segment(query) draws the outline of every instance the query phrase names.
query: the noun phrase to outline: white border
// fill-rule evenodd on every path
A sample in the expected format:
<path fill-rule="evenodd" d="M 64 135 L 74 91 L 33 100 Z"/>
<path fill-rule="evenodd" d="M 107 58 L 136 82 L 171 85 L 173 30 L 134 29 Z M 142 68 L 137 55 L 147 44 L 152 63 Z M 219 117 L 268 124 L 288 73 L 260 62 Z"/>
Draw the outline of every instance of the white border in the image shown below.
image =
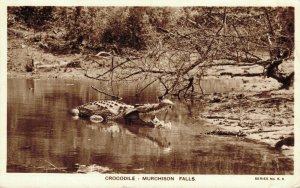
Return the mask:
<path fill-rule="evenodd" d="M 1 122 L 0 129 L 0 187 L 77 187 L 114 187 L 118 186 L 129 187 L 212 187 L 267 187 L 280 187 L 284 188 L 295 187 L 300 187 L 300 147 L 300 140 L 298 136 L 300 132 L 299 123 L 299 98 L 300 94 L 299 85 L 300 56 L 299 45 L 300 40 L 299 36 L 300 26 L 300 0 L 276 0 L 271 1 L 265 0 L 245 0 L 241 1 L 233 0 L 222 1 L 210 0 L 173 0 L 153 0 L 149 1 L 143 0 L 117 0 L 106 2 L 102 1 L 80 0 L 65 1 L 59 0 L 38 1 L 36 0 L 26 1 L 8 0 L 0 3 L 0 39 L 1 43 L 0 54 L 0 117 Z M 294 171 L 294 175 L 280 176 L 273 176 L 258 175 L 258 177 L 265 177 L 284 178 L 284 181 L 274 180 L 276 181 L 266 180 L 255 180 L 256 175 L 190 175 L 196 178 L 196 181 L 184 182 L 180 181 L 143 181 L 139 180 L 133 181 L 109 181 L 105 180 L 106 174 L 97 174 L 90 175 L 72 174 L 20 173 L 6 173 L 6 160 L 7 152 L 6 148 L 7 140 L 7 74 L 7 27 L 6 6 L 21 6 L 28 5 L 41 6 L 45 5 L 54 6 L 291 6 L 295 7 L 295 47 L 295 112 L 295 147 L 294 154 L 295 158 Z M 144 175 L 134 175 L 136 179 L 145 176 L 153 176 L 149 174 Z M 171 176 L 177 178 L 182 175 L 171 175 L 152 175 L 155 176 Z M 129 173 L 125 176 L 131 176 Z"/>

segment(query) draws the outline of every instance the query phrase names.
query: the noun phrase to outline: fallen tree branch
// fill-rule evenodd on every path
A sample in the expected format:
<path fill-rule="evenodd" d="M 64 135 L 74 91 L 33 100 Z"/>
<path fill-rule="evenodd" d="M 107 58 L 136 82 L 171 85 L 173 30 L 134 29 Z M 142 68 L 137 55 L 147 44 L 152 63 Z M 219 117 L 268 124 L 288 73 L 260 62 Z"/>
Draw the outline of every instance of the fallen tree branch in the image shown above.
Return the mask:
<path fill-rule="evenodd" d="M 253 131 L 248 133 L 254 134 L 266 132 L 276 132 L 280 130 L 269 130 L 263 131 L 265 130 L 261 130 L 257 131 Z"/>
<path fill-rule="evenodd" d="M 46 162 L 56 169 L 58 168 L 53 164 L 50 162 L 46 160 L 43 160 Z"/>
<path fill-rule="evenodd" d="M 48 169 L 54 170 L 58 170 L 64 172 L 66 172 L 66 168 L 62 167 L 56 167 L 55 165 L 48 161 L 44 159 L 44 161 L 50 165 L 51 166 L 53 167 Z M 47 168 L 46 170 L 48 170 Z"/>
<path fill-rule="evenodd" d="M 126 76 L 119 79 L 119 81 L 125 80 L 135 75 L 141 74 L 144 72 L 142 71 L 137 71 L 135 72 L 130 74 Z"/>
<path fill-rule="evenodd" d="M 210 64 L 200 65 L 197 67 L 207 67 L 222 66 L 254 66 L 258 64 L 255 63 L 212 63 Z M 233 59 L 228 59 L 227 57 L 227 60 L 231 60 Z M 222 60 L 226 60 L 224 59 L 222 58 Z"/>
<path fill-rule="evenodd" d="M 246 136 L 246 134 L 240 130 L 241 131 L 226 131 L 218 129 L 216 129 L 216 130 L 205 133 L 209 135 L 213 135 L 228 136 L 235 136 L 242 137 Z"/>
<path fill-rule="evenodd" d="M 132 60 L 128 58 L 127 57 L 126 61 L 125 61 L 121 63 L 116 66 L 113 66 L 113 67 L 102 74 L 98 75 L 97 78 L 101 77 L 108 73 L 113 71 L 115 69 L 123 65 L 128 62 L 132 62 Z M 137 59 L 139 58 L 136 58 L 133 60 Z"/>
<path fill-rule="evenodd" d="M 231 117 L 221 116 L 207 115 L 201 115 L 205 118 L 210 119 L 223 119 L 236 120 L 240 120 L 240 118 L 235 118 Z"/>
<path fill-rule="evenodd" d="M 196 61 L 191 65 L 185 69 L 182 73 L 182 74 L 186 74 L 190 71 L 193 70 L 193 69 L 207 60 L 209 52 L 211 51 L 213 44 L 215 41 L 215 40 L 219 35 L 219 34 L 224 27 L 226 19 L 226 8 L 224 8 L 223 17 L 223 23 L 220 27 L 216 32 L 213 37 L 210 41 L 205 51 L 204 52 L 204 53 L 199 51 L 198 53 L 201 54 L 202 58 L 201 58 Z"/>
<path fill-rule="evenodd" d="M 177 96 L 180 100 L 180 93 L 183 91 L 185 91 L 184 96 L 185 97 L 188 90 L 191 88 L 193 94 L 194 88 L 193 84 L 194 82 L 194 78 L 192 77 L 188 79 L 189 83 L 181 89 L 179 89 L 177 93 Z"/>
<path fill-rule="evenodd" d="M 144 87 L 137 93 L 136 94 L 137 96 L 141 94 L 145 89 L 157 81 L 156 79 L 154 80 L 153 81 L 149 83 Z"/>
<path fill-rule="evenodd" d="M 113 100 L 122 100 L 122 97 L 120 97 L 113 95 L 107 93 L 98 89 L 93 86 L 91 86 L 93 89 L 102 94 L 112 97 Z"/>
<path fill-rule="evenodd" d="M 108 81 L 110 80 L 104 79 L 103 79 L 95 77 L 88 75 L 88 70 L 85 71 L 87 72 L 83 75 L 86 76 L 88 78 L 89 78 L 101 81 Z"/>
<path fill-rule="evenodd" d="M 269 102 L 280 101 L 285 101 L 294 102 L 294 98 L 289 99 L 291 98 L 277 97 L 272 97 L 274 98 L 260 99 L 254 101 L 257 102 L 264 102 L 271 101 Z"/>
<path fill-rule="evenodd" d="M 111 56 L 111 53 L 103 51 L 101 51 L 99 52 L 94 56 Z"/>
<path fill-rule="evenodd" d="M 261 76 L 264 74 L 262 73 L 248 73 L 244 74 L 238 73 L 236 74 L 228 72 L 224 72 L 220 73 L 221 76 L 225 76 L 227 75 L 233 77 L 252 77 Z"/>
<path fill-rule="evenodd" d="M 161 99 L 165 97 L 165 96 L 169 94 L 169 89 L 165 83 L 163 82 L 161 77 L 158 78 L 160 79 L 158 79 L 162 85 L 163 85 L 165 89 L 165 93 L 162 95 L 158 97 L 161 98 Z"/>

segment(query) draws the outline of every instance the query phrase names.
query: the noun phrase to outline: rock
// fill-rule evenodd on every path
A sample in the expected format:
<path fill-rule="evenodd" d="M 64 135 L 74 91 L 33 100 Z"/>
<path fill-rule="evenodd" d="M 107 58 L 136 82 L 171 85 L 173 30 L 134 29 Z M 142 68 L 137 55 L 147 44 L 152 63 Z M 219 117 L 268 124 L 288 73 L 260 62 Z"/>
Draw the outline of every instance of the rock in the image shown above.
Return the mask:
<path fill-rule="evenodd" d="M 239 124 L 237 121 L 236 123 L 232 123 L 232 127 L 236 127 L 240 125 Z"/>
<path fill-rule="evenodd" d="M 242 81 L 244 84 L 249 82 L 249 80 L 246 80 L 242 79 Z"/>
<path fill-rule="evenodd" d="M 279 141 L 275 144 L 275 148 L 277 149 L 281 149 L 283 145 L 284 147 L 284 145 L 287 146 L 294 146 L 294 137 L 286 137 L 288 138 L 284 138 Z"/>
<path fill-rule="evenodd" d="M 66 68 L 81 68 L 81 64 L 80 61 L 73 61 L 69 63 L 66 65 Z"/>
<path fill-rule="evenodd" d="M 218 97 L 212 97 L 214 98 L 209 101 L 212 103 L 217 103 L 221 102 L 221 99 Z"/>
<path fill-rule="evenodd" d="M 279 123 L 284 125 L 289 124 L 288 120 L 286 119 L 282 119 L 278 121 L 280 122 Z"/>
<path fill-rule="evenodd" d="M 111 169 L 107 167 L 101 166 L 94 164 L 93 164 L 89 166 L 83 165 L 79 165 L 79 164 L 75 166 L 79 169 L 77 169 L 77 173 L 94 173 L 92 172 L 101 173 L 106 173 L 111 172 Z"/>
<path fill-rule="evenodd" d="M 237 100 L 238 99 L 242 99 L 246 96 L 243 94 L 239 94 L 235 96 Z"/>
<path fill-rule="evenodd" d="M 274 125 L 277 124 L 273 121 L 269 121 L 268 124 L 270 125 Z"/>

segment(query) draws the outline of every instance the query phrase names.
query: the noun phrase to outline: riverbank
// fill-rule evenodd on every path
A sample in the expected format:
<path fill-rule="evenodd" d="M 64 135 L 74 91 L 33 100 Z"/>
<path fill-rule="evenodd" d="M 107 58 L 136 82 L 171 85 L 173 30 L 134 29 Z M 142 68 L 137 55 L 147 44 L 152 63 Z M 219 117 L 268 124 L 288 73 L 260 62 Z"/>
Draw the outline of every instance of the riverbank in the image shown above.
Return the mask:
<path fill-rule="evenodd" d="M 242 133 L 245 138 L 269 145 L 270 147 L 274 147 L 277 142 L 285 138 L 292 137 L 294 136 L 294 112 L 293 114 L 294 102 L 293 89 L 289 90 L 279 90 L 258 92 L 226 94 L 218 94 L 210 96 L 205 100 L 209 102 L 205 107 L 204 113 L 200 114 L 199 118 L 205 120 L 210 124 L 218 127 L 222 130 L 235 133 Z M 288 156 L 293 157 L 293 147 L 282 146 L 283 153 Z"/>

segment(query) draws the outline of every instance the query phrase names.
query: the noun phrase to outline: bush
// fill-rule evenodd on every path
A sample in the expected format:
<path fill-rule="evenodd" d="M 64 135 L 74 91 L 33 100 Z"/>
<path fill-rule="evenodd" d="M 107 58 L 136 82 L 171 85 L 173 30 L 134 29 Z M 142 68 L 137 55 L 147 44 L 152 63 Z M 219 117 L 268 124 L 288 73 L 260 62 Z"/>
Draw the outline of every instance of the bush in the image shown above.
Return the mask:
<path fill-rule="evenodd" d="M 144 37 L 147 32 L 147 22 L 144 18 L 144 13 L 141 9 L 143 8 L 134 8 L 136 7 L 128 9 L 128 14 L 126 13 L 120 17 L 114 17 L 110 19 L 108 26 L 104 31 L 101 37 L 101 42 L 108 44 L 114 44 L 121 47 L 127 47 L 132 48 L 138 50 L 143 49 L 146 45 L 146 38 Z"/>
<path fill-rule="evenodd" d="M 24 21 L 27 26 L 31 28 L 38 29 L 36 30 L 44 29 L 48 22 L 53 20 L 53 11 L 54 7 L 46 6 L 48 7 L 38 7 L 28 6 L 25 6 L 21 7 L 13 7 L 12 10 L 16 16 L 16 19 L 20 21 Z"/>

